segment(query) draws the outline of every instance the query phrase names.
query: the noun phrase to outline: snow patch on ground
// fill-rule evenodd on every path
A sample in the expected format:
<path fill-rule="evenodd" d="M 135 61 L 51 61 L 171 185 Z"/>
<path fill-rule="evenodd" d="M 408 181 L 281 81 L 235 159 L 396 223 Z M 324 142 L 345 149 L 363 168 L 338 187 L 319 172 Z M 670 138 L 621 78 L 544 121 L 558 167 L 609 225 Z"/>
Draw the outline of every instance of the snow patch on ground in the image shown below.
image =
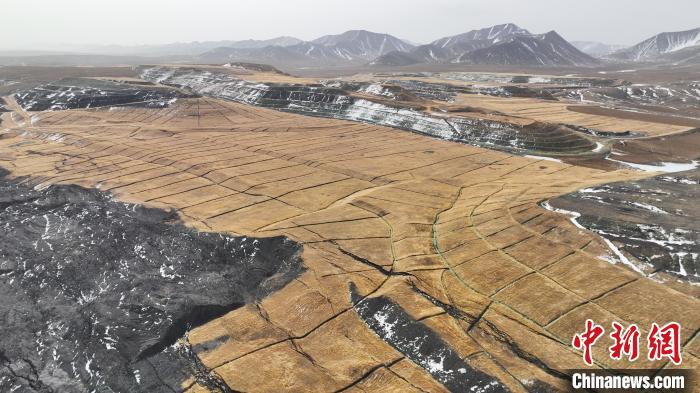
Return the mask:
<path fill-rule="evenodd" d="M 680 172 L 694 169 L 698 167 L 699 162 L 694 160 L 688 163 L 661 162 L 660 165 L 653 165 L 632 163 L 618 160 L 614 159 L 608 157 L 607 160 L 622 164 L 626 166 L 631 167 L 638 170 L 649 172 L 663 172 L 667 173 Z"/>
<path fill-rule="evenodd" d="M 653 205 L 645 203 L 639 202 L 632 202 L 632 205 L 639 207 L 643 209 L 651 211 L 655 213 L 664 214 L 669 214 L 669 213 Z"/>
<path fill-rule="evenodd" d="M 625 256 L 613 242 L 603 236 L 602 238 L 611 251 L 613 252 L 620 262 L 628 266 L 640 274 L 644 275 L 644 272 L 640 269 Z"/>
<path fill-rule="evenodd" d="M 641 274 L 645 274 L 633 263 L 608 239 L 603 236 L 601 237 L 609 248 L 617 258 L 618 261 L 630 267 L 635 271 Z M 545 209 L 568 216 L 573 224 L 580 229 L 586 230 L 587 229 L 578 223 L 577 219 L 581 216 L 580 213 L 554 207 L 549 204 L 549 201 L 545 201 L 540 204 Z M 617 262 L 602 255 L 602 259 L 614 264 Z"/>
<path fill-rule="evenodd" d="M 562 161 L 558 159 L 551 157 L 540 156 L 532 155 L 526 155 L 523 157 L 530 158 L 540 160 L 550 161 L 555 162 L 562 163 Z"/>
<path fill-rule="evenodd" d="M 549 203 L 549 201 L 545 201 L 541 203 L 542 207 L 550 211 L 562 214 L 568 216 L 570 220 L 577 228 L 585 230 L 587 229 L 582 226 L 576 220 L 581 216 L 580 213 L 563 209 L 553 207 Z"/>

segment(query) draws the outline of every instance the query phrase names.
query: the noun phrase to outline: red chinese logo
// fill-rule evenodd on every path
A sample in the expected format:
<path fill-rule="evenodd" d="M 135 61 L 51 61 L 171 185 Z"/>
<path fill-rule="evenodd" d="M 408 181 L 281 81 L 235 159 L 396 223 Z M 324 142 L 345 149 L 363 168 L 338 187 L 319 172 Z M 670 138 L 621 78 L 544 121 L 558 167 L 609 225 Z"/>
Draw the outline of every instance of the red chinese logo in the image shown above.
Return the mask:
<path fill-rule="evenodd" d="M 656 323 L 652 323 L 647 339 L 648 347 L 648 359 L 653 361 L 667 358 L 678 366 L 682 361 L 680 343 L 680 323 L 671 322 L 661 327 Z M 617 322 L 612 322 L 613 331 L 609 334 L 614 343 L 608 348 L 611 360 L 620 360 L 626 356 L 630 361 L 634 361 L 639 357 L 640 351 L 639 347 L 640 331 L 637 325 L 632 324 L 625 329 L 623 325 Z M 584 363 L 589 366 L 593 366 L 592 347 L 604 334 L 605 329 L 588 318 L 585 324 L 585 330 L 574 335 L 572 342 L 573 348 L 582 351 Z"/>
<path fill-rule="evenodd" d="M 591 348 L 599 338 L 604 334 L 604 327 L 595 324 L 592 320 L 588 319 L 586 322 L 586 329 L 583 333 L 575 335 L 573 338 L 573 347 L 583 351 L 584 362 L 589 366 L 593 365 L 593 361 L 591 352 Z"/>
<path fill-rule="evenodd" d="M 612 324 L 614 331 L 609 335 L 614 341 L 613 345 L 609 347 L 610 357 L 615 360 L 620 360 L 623 354 L 627 355 L 630 361 L 636 360 L 639 356 L 639 338 L 640 334 L 637 325 L 633 324 L 626 330 L 624 330 L 622 325 L 614 321 Z"/>
<path fill-rule="evenodd" d="M 648 344 L 649 348 L 648 355 L 649 360 L 661 360 L 665 357 L 671 360 L 674 364 L 679 365 L 681 362 L 680 339 L 680 324 L 672 322 L 660 327 L 656 323 L 652 323 L 652 327 L 648 337 Z"/>

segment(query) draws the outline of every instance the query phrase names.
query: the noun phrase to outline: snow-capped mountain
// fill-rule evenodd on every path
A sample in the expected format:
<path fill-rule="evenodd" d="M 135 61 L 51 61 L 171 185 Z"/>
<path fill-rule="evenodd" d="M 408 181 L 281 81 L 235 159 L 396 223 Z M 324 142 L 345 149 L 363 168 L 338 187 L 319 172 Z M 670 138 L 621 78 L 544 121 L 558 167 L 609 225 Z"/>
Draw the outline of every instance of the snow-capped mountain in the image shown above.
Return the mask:
<path fill-rule="evenodd" d="M 436 40 L 431 43 L 434 47 L 449 51 L 456 55 L 460 55 L 466 52 L 490 46 L 507 39 L 515 35 L 524 35 L 531 34 L 526 30 L 512 23 L 506 23 L 476 30 L 472 30 L 466 33 L 446 37 Z"/>
<path fill-rule="evenodd" d="M 393 51 L 406 52 L 413 49 L 413 45 L 407 43 L 398 38 L 388 34 L 375 33 L 363 30 L 351 30 L 344 33 L 336 35 L 326 35 L 312 41 L 312 43 L 323 46 L 327 48 L 331 48 L 339 54 L 339 56 L 350 59 L 359 59 L 372 60 L 377 57 Z"/>
<path fill-rule="evenodd" d="M 532 34 L 528 31 L 511 23 L 471 31 L 463 34 L 441 38 L 429 44 L 419 46 L 406 53 L 389 53 L 374 60 L 371 65 L 397 66 L 422 63 L 457 63 L 480 64 L 516 65 L 545 65 L 549 66 L 562 65 L 570 66 L 575 65 L 590 65 L 597 64 L 597 60 L 579 50 L 553 31 L 545 34 Z"/>
<path fill-rule="evenodd" d="M 572 41 L 571 44 L 581 51 L 585 53 L 594 57 L 603 57 L 622 49 L 626 47 L 622 45 L 605 44 L 607 43 L 591 41 Z"/>
<path fill-rule="evenodd" d="M 610 57 L 614 59 L 633 61 L 653 61 L 663 55 L 684 50 L 696 46 L 700 45 L 700 28 L 676 32 L 666 32 L 658 34 L 631 47 L 613 53 Z"/>
<path fill-rule="evenodd" d="M 575 66 L 586 66 L 598 63 L 596 59 L 580 51 L 554 31 L 543 34 L 524 34 L 512 36 L 503 41 L 490 46 L 465 53 L 456 60 L 460 63 L 481 64 L 552 66 L 556 65 Z"/>

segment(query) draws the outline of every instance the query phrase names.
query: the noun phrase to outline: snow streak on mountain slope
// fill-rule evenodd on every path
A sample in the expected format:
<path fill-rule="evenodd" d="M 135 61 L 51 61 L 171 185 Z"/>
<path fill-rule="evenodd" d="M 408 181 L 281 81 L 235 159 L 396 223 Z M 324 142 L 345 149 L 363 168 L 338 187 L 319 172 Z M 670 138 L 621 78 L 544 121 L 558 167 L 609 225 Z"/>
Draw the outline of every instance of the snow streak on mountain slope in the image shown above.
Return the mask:
<path fill-rule="evenodd" d="M 457 35 L 445 37 L 432 42 L 432 45 L 442 48 L 448 48 L 460 45 L 466 43 L 472 43 L 475 41 L 482 41 L 489 42 L 492 44 L 499 42 L 509 36 L 523 34 L 530 34 L 527 30 L 523 29 L 516 25 L 511 23 L 508 23 L 470 31 L 469 32 Z"/>
<path fill-rule="evenodd" d="M 590 65 L 597 64 L 597 60 L 577 49 L 553 30 L 545 34 L 537 35 L 516 35 L 503 42 L 484 48 L 475 50 L 464 54 L 456 60 L 461 63 L 478 64 L 501 64 L 506 65 L 510 64 L 527 65 Z"/>
<path fill-rule="evenodd" d="M 324 36 L 312 41 L 313 43 L 327 47 L 334 48 L 347 55 L 354 58 L 362 58 L 370 60 L 387 53 L 394 51 L 405 52 L 411 50 L 413 46 L 391 35 L 375 33 L 363 30 L 351 30 L 338 35 L 330 35 Z"/>
<path fill-rule="evenodd" d="M 260 48 L 239 48 L 223 47 L 204 53 L 199 59 L 211 62 L 243 61 L 258 62 L 269 62 L 276 65 L 284 64 L 291 65 L 337 65 L 350 63 L 359 64 L 364 64 L 388 52 L 401 52 L 410 50 L 414 47 L 391 35 L 375 33 L 362 30 L 352 30 L 338 35 L 327 35 L 310 42 L 302 42 L 288 46 L 268 46 Z"/>
<path fill-rule="evenodd" d="M 689 64 L 700 64 L 700 45 L 697 45 L 679 50 L 661 55 L 657 58 L 658 61 L 668 63 L 688 65 Z"/>
<path fill-rule="evenodd" d="M 429 44 L 420 46 L 407 53 L 390 53 L 373 60 L 372 65 L 393 66 L 398 66 L 422 63 L 456 63 L 479 64 L 517 65 L 545 65 L 549 66 L 560 65 L 592 65 L 598 63 L 595 59 L 579 50 L 553 31 L 545 34 L 532 34 L 512 23 L 508 23 L 439 39 Z"/>
<path fill-rule="evenodd" d="M 631 47 L 614 53 L 609 57 L 621 60 L 643 61 L 648 60 L 654 60 L 661 55 L 686 49 L 691 47 L 700 45 L 700 28 L 690 30 L 677 32 L 666 32 L 658 34 Z"/>

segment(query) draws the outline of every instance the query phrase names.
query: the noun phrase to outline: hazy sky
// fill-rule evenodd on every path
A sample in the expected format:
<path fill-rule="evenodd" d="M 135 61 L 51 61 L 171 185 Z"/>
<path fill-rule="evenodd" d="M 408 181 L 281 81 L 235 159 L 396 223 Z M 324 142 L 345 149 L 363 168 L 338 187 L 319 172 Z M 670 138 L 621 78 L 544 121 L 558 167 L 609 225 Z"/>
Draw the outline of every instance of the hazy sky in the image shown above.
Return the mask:
<path fill-rule="evenodd" d="M 0 26 L 0 49 L 60 49 L 56 44 L 154 44 L 186 41 L 260 39 L 289 35 L 308 40 L 326 34 L 334 34 L 350 29 L 362 29 L 389 33 L 414 42 L 425 43 L 441 37 L 496 24 L 513 22 L 535 33 L 556 30 L 568 40 L 591 40 L 619 44 L 632 44 L 662 31 L 674 31 L 700 27 L 700 1 L 694 0 L 379 0 L 260 0 L 253 1 L 179 0 L 2 0 Z"/>

